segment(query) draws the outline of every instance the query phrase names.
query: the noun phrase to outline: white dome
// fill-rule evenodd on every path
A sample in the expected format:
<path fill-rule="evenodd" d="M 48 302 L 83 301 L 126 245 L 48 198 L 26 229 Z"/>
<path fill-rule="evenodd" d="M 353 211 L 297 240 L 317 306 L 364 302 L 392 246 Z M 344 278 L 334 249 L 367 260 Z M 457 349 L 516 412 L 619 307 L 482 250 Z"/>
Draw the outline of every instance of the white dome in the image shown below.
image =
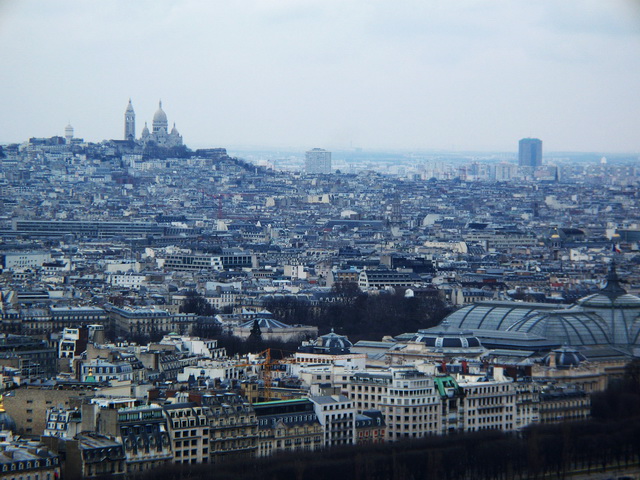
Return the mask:
<path fill-rule="evenodd" d="M 168 126 L 168 122 L 167 117 L 165 113 L 162 109 L 162 103 L 160 100 L 158 109 L 154 114 L 152 123 L 154 132 L 159 128 L 162 127 L 166 130 Z"/>

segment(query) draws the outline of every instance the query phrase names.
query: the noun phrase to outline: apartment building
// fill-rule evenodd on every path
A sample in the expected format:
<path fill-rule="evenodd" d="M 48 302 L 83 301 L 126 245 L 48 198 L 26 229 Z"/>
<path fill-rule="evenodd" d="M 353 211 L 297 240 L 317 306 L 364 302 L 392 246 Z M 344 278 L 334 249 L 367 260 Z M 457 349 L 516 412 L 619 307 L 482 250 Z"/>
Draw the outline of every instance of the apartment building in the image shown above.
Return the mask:
<path fill-rule="evenodd" d="M 324 447 L 330 447 L 348 445 L 352 445 L 356 443 L 356 432 L 355 427 L 356 411 L 352 401 L 348 398 L 342 395 L 313 396 L 309 398 L 314 405 L 314 410 L 322 427 L 324 435 Z"/>
<path fill-rule="evenodd" d="M 268 456 L 278 452 L 311 451 L 323 448 L 323 429 L 314 410 L 314 405 L 310 399 L 295 399 L 257 403 L 253 405 L 258 421 L 259 438 L 257 455 L 261 457 Z"/>
<path fill-rule="evenodd" d="M 591 413 L 591 398 L 589 394 L 573 386 L 563 386 L 560 387 L 544 389 L 540 394 L 539 411 L 540 423 L 557 423 L 567 421 L 579 421 L 587 419 Z"/>
<path fill-rule="evenodd" d="M 465 380 L 458 382 L 464 393 L 464 408 L 463 431 L 476 431 L 492 429 L 507 431 L 515 430 L 518 426 L 517 417 L 517 391 L 512 380 L 487 380 L 483 378 Z"/>
<path fill-rule="evenodd" d="M 409 272 L 402 272 L 390 270 L 364 270 L 359 274 L 358 281 L 359 288 L 363 290 L 374 289 L 383 289 L 387 287 L 407 287 L 424 282 L 419 275 Z"/>
<path fill-rule="evenodd" d="M 173 461 L 172 447 L 169 434 L 167 430 L 167 421 L 163 409 L 156 405 L 123 408 L 101 408 L 95 412 L 97 429 L 98 433 L 118 438 L 124 446 L 126 457 L 126 474 L 131 475 L 159 468 Z M 88 413 L 89 409 L 83 409 L 83 417 Z"/>
<path fill-rule="evenodd" d="M 63 383 L 59 382 L 51 385 L 41 386 L 24 386 L 11 391 L 9 395 L 4 395 L 4 406 L 7 412 L 16 422 L 17 433 L 28 435 L 42 435 L 47 425 L 47 410 L 56 406 L 61 406 L 65 408 L 79 407 L 84 399 L 95 397 L 97 393 L 94 385 L 75 382 L 69 382 Z"/>
<path fill-rule="evenodd" d="M 257 451 L 259 438 L 258 429 L 258 423 L 254 409 L 244 398 L 235 393 L 226 392 L 219 394 L 205 394 L 200 396 L 201 403 L 209 424 L 209 463 L 215 463 L 229 456 L 238 457 L 254 457 Z"/>
<path fill-rule="evenodd" d="M 38 442 L 31 442 L 26 443 L 23 441 L 18 442 L 9 431 L 2 431 L 0 435 L 0 478 L 3 480 L 27 480 L 31 479 L 40 480 L 57 480 L 61 475 L 60 460 L 59 456 L 45 448 L 44 445 Z"/>
<path fill-rule="evenodd" d="M 168 421 L 168 431 L 173 453 L 173 462 L 179 464 L 186 464 L 209 463 L 209 423 L 202 407 L 192 402 L 164 404 L 162 408 Z"/>
<path fill-rule="evenodd" d="M 437 433 L 441 431 L 440 397 L 432 377 L 413 369 L 391 370 L 391 381 L 387 389 L 387 393 L 383 396 L 380 408 L 384 415 L 387 426 L 386 435 L 387 441 L 395 441 L 407 438 L 418 438 Z"/>
<path fill-rule="evenodd" d="M 126 471 L 126 457 L 125 450 L 121 442 L 112 438 L 94 433 L 85 433 L 71 438 L 61 440 L 58 447 L 62 451 L 63 447 L 66 454 L 63 470 L 64 477 L 70 480 L 76 480 L 108 477 L 117 479 L 124 478 Z"/>
<path fill-rule="evenodd" d="M 175 254 L 168 254 L 163 260 L 162 265 L 166 270 L 187 271 L 213 270 L 218 271 L 233 269 L 252 268 L 258 268 L 257 256 L 255 254 L 237 253 L 228 253 L 217 255 L 193 254 L 181 253 Z"/>
<path fill-rule="evenodd" d="M 539 423 L 540 419 L 540 399 L 541 385 L 537 383 L 529 381 L 521 381 L 515 383 L 514 387 L 516 391 L 516 417 L 515 428 L 517 429 L 525 427 L 529 425 Z"/>
<path fill-rule="evenodd" d="M 378 410 L 366 410 L 361 414 L 356 414 L 356 443 L 359 445 L 368 445 L 382 443 L 384 442 L 386 433 L 386 426 L 382 412 Z"/>
<path fill-rule="evenodd" d="M 346 386 L 346 395 L 353 401 L 357 412 L 360 414 L 367 410 L 371 410 L 380 409 L 384 399 L 388 393 L 388 389 L 392 382 L 392 374 L 388 371 L 377 373 L 359 372 L 352 375 L 349 382 Z"/>

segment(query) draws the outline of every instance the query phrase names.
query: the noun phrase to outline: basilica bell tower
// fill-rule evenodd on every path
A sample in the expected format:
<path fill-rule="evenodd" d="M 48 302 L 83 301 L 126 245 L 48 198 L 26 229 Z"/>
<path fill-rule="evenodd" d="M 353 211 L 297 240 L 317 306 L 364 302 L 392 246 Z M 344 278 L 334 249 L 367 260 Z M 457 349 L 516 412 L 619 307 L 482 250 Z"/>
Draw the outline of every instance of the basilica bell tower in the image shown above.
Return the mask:
<path fill-rule="evenodd" d="M 135 114 L 130 98 L 129 102 L 125 112 L 125 119 L 124 140 L 135 141 Z"/>

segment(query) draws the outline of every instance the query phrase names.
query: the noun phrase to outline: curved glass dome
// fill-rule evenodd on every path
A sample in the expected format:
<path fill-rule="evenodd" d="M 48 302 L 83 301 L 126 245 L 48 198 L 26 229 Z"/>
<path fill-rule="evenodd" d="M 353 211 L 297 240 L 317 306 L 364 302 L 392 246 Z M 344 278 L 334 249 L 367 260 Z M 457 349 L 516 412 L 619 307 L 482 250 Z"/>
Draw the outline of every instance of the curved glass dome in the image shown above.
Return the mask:
<path fill-rule="evenodd" d="M 568 310 L 560 310 L 562 311 L 538 312 L 529 315 L 507 329 L 507 331 L 514 331 L 532 333 L 564 344 L 576 346 L 587 345 L 605 345 L 610 343 L 607 333 L 607 327 L 599 316 L 593 313 Z"/>
<path fill-rule="evenodd" d="M 629 294 L 620 285 L 614 264 L 612 264 L 608 273 L 606 286 L 597 293 L 586 297 L 578 301 L 578 305 L 570 310 L 595 313 L 606 324 L 609 337 L 612 344 L 621 345 L 640 345 L 640 298 L 634 295 Z"/>
<path fill-rule="evenodd" d="M 620 308 L 636 308 L 640 309 L 640 297 L 625 293 L 617 297 L 613 297 L 600 293 L 596 293 L 581 299 L 577 302 L 579 306 L 594 308 L 609 308 L 613 307 Z"/>
<path fill-rule="evenodd" d="M 485 330 L 506 330 L 512 325 L 529 315 L 542 311 L 559 309 L 557 305 L 535 303 L 511 302 L 488 301 L 486 302 L 480 302 L 466 306 L 450 314 L 446 319 L 450 326 L 457 329 L 472 330 L 480 329 Z"/>
<path fill-rule="evenodd" d="M 484 339 L 491 338 L 491 331 L 506 332 L 524 332 L 541 337 L 556 344 L 566 344 L 575 346 L 590 345 L 613 345 L 626 347 L 640 344 L 640 298 L 627 293 L 620 285 L 614 264 L 611 264 L 606 285 L 598 293 L 585 297 L 571 307 L 537 303 L 487 301 L 465 306 L 449 315 L 445 320 L 454 329 L 469 330 Z"/>

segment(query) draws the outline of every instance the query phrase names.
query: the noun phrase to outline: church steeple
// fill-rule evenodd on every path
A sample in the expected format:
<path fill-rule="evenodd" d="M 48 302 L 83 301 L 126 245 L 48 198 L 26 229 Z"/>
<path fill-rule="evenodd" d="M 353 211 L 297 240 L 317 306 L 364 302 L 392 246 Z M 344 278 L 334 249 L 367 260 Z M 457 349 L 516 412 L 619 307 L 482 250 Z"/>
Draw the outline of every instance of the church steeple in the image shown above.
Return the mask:
<path fill-rule="evenodd" d="M 132 104 L 131 99 L 129 99 L 129 102 L 125 112 L 125 121 L 124 136 L 124 140 L 133 141 L 135 140 L 135 113 Z"/>

